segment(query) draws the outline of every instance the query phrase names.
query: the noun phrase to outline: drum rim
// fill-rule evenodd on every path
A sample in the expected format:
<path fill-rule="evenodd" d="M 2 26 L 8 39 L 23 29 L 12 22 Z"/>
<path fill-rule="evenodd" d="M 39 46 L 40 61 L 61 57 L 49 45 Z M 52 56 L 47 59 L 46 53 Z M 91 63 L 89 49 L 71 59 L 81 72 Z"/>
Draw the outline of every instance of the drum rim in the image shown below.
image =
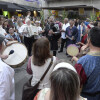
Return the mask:
<path fill-rule="evenodd" d="M 70 44 L 67 48 L 66 52 L 67 50 L 67 54 L 68 52 L 68 47 L 73 46 L 77 48 L 78 52 L 79 53 L 79 51 L 78 47 L 74 44 Z M 71 57 L 72 55 L 69 54 Z M 78 54 L 76 55 L 75 56 L 79 55 Z"/>
<path fill-rule="evenodd" d="M 28 51 L 25 45 L 22 43 L 16 41 L 10 45 L 6 46 L 6 48 L 5 47 L 2 53 L 3 55 L 3 53 L 5 50 L 5 49 L 13 44 L 18 44 L 16 43 L 21 44 L 26 48 L 27 52 L 27 55 L 25 59 L 23 60 L 24 61 L 16 65 L 12 65 L 8 64 L 3 60 L 5 63 L 13 68 L 17 68 L 22 66 L 26 61 L 28 57 Z"/>

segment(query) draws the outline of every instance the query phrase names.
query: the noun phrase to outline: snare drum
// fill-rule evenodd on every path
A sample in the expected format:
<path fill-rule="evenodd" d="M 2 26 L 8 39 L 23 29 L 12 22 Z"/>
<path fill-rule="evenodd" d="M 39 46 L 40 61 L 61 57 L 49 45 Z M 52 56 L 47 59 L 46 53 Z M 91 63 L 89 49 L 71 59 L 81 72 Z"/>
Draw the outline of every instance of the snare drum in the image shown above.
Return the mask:
<path fill-rule="evenodd" d="M 28 52 L 27 49 L 24 44 L 16 42 L 13 43 L 5 48 L 2 54 L 2 55 L 9 55 L 8 58 L 7 59 L 3 59 L 4 62 L 10 66 L 14 68 L 21 67 L 26 61 L 28 56 Z M 14 50 L 14 53 L 10 55 L 9 54 L 9 52 L 12 50 Z"/>
<path fill-rule="evenodd" d="M 79 50 L 77 46 L 74 44 L 72 44 L 68 46 L 67 49 L 67 53 L 71 56 L 77 56 L 79 54 Z"/>

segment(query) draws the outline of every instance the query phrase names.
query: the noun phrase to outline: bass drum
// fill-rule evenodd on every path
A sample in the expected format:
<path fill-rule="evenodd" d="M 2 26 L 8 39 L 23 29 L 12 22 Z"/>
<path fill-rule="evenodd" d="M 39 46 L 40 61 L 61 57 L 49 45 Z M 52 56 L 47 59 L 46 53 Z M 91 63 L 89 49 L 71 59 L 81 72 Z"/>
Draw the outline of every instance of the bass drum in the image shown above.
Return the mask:
<path fill-rule="evenodd" d="M 20 43 L 14 41 L 14 43 L 13 41 L 10 45 L 5 48 L 2 54 L 3 55 L 8 55 L 8 58 L 7 59 L 3 59 L 4 62 L 10 66 L 14 68 L 20 67 L 26 62 L 28 55 L 28 51 L 24 44 Z M 12 49 L 14 52 L 15 53 L 11 54 L 10 56 L 9 53 Z"/>

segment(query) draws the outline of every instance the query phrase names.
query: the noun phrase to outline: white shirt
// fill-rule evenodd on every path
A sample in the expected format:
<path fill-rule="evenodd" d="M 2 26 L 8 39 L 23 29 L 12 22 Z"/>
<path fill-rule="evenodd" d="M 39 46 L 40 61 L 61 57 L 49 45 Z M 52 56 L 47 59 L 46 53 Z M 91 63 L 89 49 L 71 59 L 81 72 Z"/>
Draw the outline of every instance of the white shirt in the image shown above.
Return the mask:
<path fill-rule="evenodd" d="M 41 35 L 41 34 L 38 33 L 42 32 L 42 28 L 39 26 L 35 26 L 36 31 L 37 29 L 37 34 L 35 35 L 34 36 L 35 39 L 39 39 Z"/>
<path fill-rule="evenodd" d="M 23 24 L 19 29 L 19 33 L 23 34 L 21 33 L 26 32 L 28 32 L 23 35 L 26 37 L 30 37 L 35 34 L 32 33 L 34 33 L 33 30 L 34 30 L 34 26 L 32 25 Z"/>
<path fill-rule="evenodd" d="M 28 15 L 27 14 L 26 19 L 29 18 L 30 20 L 30 15 Z"/>
<path fill-rule="evenodd" d="M 63 24 L 62 29 L 62 30 L 66 31 L 66 28 L 70 26 L 70 24 L 68 22 L 67 24 Z M 62 39 L 66 39 L 65 32 L 62 32 L 61 37 Z"/>
<path fill-rule="evenodd" d="M 45 72 L 49 65 L 51 61 L 51 58 L 48 58 L 45 63 L 45 64 L 41 66 L 37 66 L 33 64 L 32 59 L 31 62 L 31 68 L 33 73 L 33 77 L 31 83 L 32 86 L 35 86 L 36 84 L 40 79 Z M 39 85 L 38 89 L 49 88 L 50 88 L 50 82 L 49 78 L 51 73 L 52 73 L 54 66 L 56 63 L 56 58 L 57 57 L 53 56 L 53 63 L 50 68 L 48 72 L 42 81 Z"/>
<path fill-rule="evenodd" d="M 15 95 L 14 82 L 14 70 L 9 66 L 2 61 L 0 57 L 0 100 L 15 100 Z"/>
<path fill-rule="evenodd" d="M 38 27 L 38 32 L 39 34 L 42 30 L 42 29 L 39 25 Z"/>
<path fill-rule="evenodd" d="M 23 24 L 21 26 L 17 25 L 17 29 L 20 34 L 20 32 L 19 31 L 21 27 Z"/>
<path fill-rule="evenodd" d="M 3 29 L 1 25 L 0 26 L 0 35 L 1 33 L 4 37 L 6 32 L 4 29 Z"/>

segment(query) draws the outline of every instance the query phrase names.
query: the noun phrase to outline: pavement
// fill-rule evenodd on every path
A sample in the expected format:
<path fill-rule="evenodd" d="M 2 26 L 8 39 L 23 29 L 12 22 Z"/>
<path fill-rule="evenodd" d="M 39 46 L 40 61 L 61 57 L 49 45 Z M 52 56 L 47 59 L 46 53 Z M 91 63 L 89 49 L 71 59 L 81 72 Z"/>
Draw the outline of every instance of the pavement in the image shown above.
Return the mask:
<path fill-rule="evenodd" d="M 15 100 L 23 100 L 21 99 L 22 97 L 22 92 L 23 86 L 28 80 L 31 76 L 32 75 L 30 75 L 26 72 L 27 62 L 26 60 L 26 63 L 21 67 L 14 69 L 15 71 Z M 64 52 L 60 53 L 57 53 L 57 58 L 60 59 L 65 59 L 68 63 L 72 63 L 70 61 L 71 58 L 66 56 L 65 49 Z M 52 52 L 51 51 L 51 53 L 52 53 Z"/>

